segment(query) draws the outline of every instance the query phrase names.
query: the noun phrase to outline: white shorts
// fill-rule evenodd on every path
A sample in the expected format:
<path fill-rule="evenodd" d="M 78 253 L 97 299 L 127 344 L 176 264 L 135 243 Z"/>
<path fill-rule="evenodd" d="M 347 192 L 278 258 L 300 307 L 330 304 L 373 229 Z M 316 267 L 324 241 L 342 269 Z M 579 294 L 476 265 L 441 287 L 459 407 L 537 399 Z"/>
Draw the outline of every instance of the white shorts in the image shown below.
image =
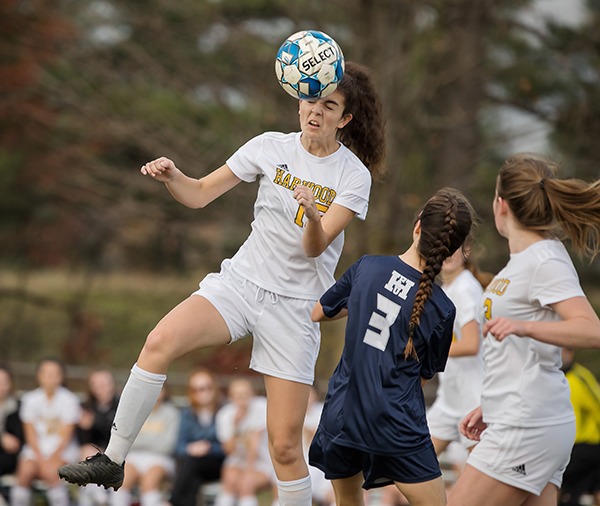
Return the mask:
<path fill-rule="evenodd" d="M 70 443 L 62 450 L 61 455 L 62 460 L 67 463 L 74 463 L 78 461 L 80 457 L 79 446 L 74 443 Z M 25 444 L 19 454 L 19 460 L 29 460 L 38 461 L 39 457 L 37 455 L 29 445 Z M 42 449 L 41 454 L 47 458 L 51 456 L 53 452 L 48 449 Z"/>
<path fill-rule="evenodd" d="M 310 315 L 316 301 L 286 297 L 266 290 L 254 284 L 235 272 L 227 259 L 221 264 L 221 272 L 209 274 L 201 281 L 199 290 L 192 294 L 204 297 L 216 308 L 226 322 L 233 342 L 250 334 L 253 334 L 253 346 L 250 367 L 260 373 L 284 379 L 311 385 L 314 380 L 314 370 L 320 346 L 320 329 L 318 323 L 312 322 Z"/>
<path fill-rule="evenodd" d="M 152 467 L 160 467 L 165 471 L 166 475 L 170 477 L 175 474 L 175 460 L 170 456 L 149 451 L 134 450 L 129 452 L 126 459 L 126 465 L 132 465 L 140 474 L 145 475 Z"/>
<path fill-rule="evenodd" d="M 461 417 L 456 416 L 445 409 L 440 403 L 435 402 L 426 413 L 429 428 L 431 436 L 439 440 L 445 441 L 458 442 L 467 450 L 474 446 L 477 442 L 467 438 L 460 433 L 459 425 L 462 420 L 468 413 Z"/>
<path fill-rule="evenodd" d="M 571 450 L 574 442 L 576 427 L 574 421 L 565 424 L 536 427 L 515 427 L 498 424 L 490 424 L 482 433 L 481 439 L 469 456 L 467 463 L 481 472 L 499 481 L 539 496 L 549 482 L 560 488 L 564 471 L 570 459 Z"/>

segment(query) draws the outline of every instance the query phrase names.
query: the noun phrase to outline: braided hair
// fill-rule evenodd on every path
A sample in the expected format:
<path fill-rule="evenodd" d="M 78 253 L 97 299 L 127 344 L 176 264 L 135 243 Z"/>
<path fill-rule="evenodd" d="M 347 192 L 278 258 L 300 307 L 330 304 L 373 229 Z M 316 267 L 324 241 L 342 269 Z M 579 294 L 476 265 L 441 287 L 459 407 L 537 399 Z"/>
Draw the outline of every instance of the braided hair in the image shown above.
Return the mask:
<path fill-rule="evenodd" d="M 425 205 L 414 222 L 420 221 L 421 231 L 417 250 L 425 262 L 425 267 L 419 281 L 419 288 L 416 294 L 408 330 L 408 341 L 404 351 L 405 360 L 411 357 L 418 358 L 413 342 L 413 334 L 419 323 L 425 304 L 433 292 L 433 286 L 435 279 L 441 270 L 443 262 L 463 245 L 470 234 L 471 227 L 475 219 L 475 214 L 472 207 L 463 195 L 455 189 L 445 188 L 436 193 Z"/>

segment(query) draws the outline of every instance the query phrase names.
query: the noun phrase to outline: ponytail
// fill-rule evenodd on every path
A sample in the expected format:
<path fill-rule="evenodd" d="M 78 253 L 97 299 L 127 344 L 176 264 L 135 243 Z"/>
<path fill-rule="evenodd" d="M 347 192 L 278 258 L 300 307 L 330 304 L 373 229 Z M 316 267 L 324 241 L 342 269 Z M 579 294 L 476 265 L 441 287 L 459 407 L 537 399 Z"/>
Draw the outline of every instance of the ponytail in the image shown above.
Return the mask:
<path fill-rule="evenodd" d="M 560 180 L 556 175 L 557 165 L 541 155 L 530 153 L 520 153 L 509 158 L 500 170 L 497 183 L 498 196 L 504 199 L 518 222 L 526 228 L 550 235 L 561 239 L 566 238 L 570 239 L 575 250 L 593 258 L 600 252 L 600 180 L 590 184 L 577 179 Z"/>

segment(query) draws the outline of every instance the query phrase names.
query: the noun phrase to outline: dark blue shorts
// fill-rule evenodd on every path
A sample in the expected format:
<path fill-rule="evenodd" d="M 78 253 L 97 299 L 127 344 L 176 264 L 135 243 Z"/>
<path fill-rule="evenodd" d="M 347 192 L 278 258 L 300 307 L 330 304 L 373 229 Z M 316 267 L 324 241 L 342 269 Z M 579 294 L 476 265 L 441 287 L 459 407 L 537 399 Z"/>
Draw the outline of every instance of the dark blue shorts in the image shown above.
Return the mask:
<path fill-rule="evenodd" d="M 324 471 L 326 479 L 332 480 L 349 478 L 362 472 L 364 477 L 363 489 L 369 489 L 389 485 L 395 482 L 406 483 L 420 483 L 432 480 L 441 476 L 439 464 L 433 445 L 431 441 L 422 449 L 413 454 L 406 456 L 375 455 L 349 447 L 339 445 L 332 442 L 319 427 L 314 437 L 309 450 L 309 464 Z"/>

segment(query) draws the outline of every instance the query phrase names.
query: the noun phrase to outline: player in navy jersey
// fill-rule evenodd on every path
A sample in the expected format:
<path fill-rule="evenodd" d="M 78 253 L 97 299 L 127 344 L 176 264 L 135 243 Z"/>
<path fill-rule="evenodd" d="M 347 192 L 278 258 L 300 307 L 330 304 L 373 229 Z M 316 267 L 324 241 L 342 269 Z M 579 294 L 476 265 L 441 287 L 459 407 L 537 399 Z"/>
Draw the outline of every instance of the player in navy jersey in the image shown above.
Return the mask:
<path fill-rule="evenodd" d="M 401 256 L 364 256 L 349 268 L 333 287 L 324 294 L 313 310 L 312 317 L 316 322 L 348 316 L 344 352 L 330 382 L 321 420 L 309 453 L 310 464 L 322 469 L 333 484 L 338 505 L 363 505 L 361 486 L 366 489 L 395 483 L 413 506 L 445 504 L 445 492 L 440 470 L 428 429 L 422 385 L 445 367 L 452 338 L 455 306 L 434 281 L 441 269 L 443 261 L 462 246 L 470 233 L 475 214 L 465 198 L 455 190 L 442 189 L 427 202 L 415 221 L 412 246 Z"/>

